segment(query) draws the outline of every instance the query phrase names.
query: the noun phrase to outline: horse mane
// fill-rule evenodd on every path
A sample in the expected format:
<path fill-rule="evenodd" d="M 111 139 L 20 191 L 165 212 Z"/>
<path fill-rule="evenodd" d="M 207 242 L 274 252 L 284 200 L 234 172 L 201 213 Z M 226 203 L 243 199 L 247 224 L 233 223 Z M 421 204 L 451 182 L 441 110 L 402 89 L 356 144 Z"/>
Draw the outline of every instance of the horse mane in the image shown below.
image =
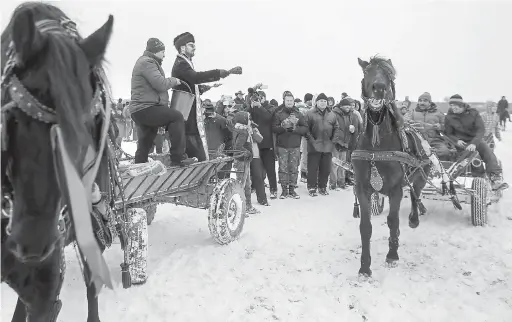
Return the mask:
<path fill-rule="evenodd" d="M 380 67 L 390 78 L 393 82 L 396 77 L 396 70 L 388 58 L 376 54 L 376 55 L 371 57 L 369 61 L 369 66 L 373 66 Z"/>
<path fill-rule="evenodd" d="M 83 146 L 91 142 L 91 132 L 94 125 L 90 112 L 93 93 L 88 90 L 93 84 L 93 91 L 97 81 L 103 83 L 107 101 L 111 98 L 110 91 L 104 70 L 101 66 L 94 67 L 95 80 L 91 75 L 91 70 L 87 58 L 78 43 L 83 39 L 77 31 L 76 39 L 59 33 L 45 33 L 45 46 L 38 55 L 39 62 L 31 67 L 30 76 L 20 80 L 29 88 L 36 89 L 38 93 L 32 93 L 39 99 L 45 99 L 38 94 L 49 94 L 51 102 L 41 102 L 56 110 L 59 124 L 67 139 L 67 144 L 70 149 L 76 151 L 77 146 Z M 31 10 L 36 21 L 44 19 L 59 21 L 69 18 L 63 11 L 53 5 L 40 2 L 27 2 L 20 5 L 15 9 L 8 25 L 2 33 L 1 37 L 2 55 L 2 74 L 6 60 L 8 47 L 12 40 L 11 36 L 14 18 L 19 13 L 25 10 Z"/>

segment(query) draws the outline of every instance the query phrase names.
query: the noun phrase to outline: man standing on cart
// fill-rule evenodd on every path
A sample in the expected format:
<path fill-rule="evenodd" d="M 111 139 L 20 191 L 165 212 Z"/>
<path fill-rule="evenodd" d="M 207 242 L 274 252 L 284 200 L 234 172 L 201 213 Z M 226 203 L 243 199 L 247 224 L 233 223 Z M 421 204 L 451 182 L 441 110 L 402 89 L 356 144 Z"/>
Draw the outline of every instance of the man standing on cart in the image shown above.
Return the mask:
<path fill-rule="evenodd" d="M 205 83 L 217 81 L 232 74 L 241 74 L 241 67 L 236 67 L 230 70 L 217 69 L 201 72 L 196 72 L 192 60 L 195 54 L 196 49 L 194 36 L 188 31 L 177 36 L 174 40 L 174 45 L 178 53 L 172 71 L 172 76 L 188 84 L 188 86 L 182 84 L 176 87 L 177 90 L 187 92 L 191 91 L 196 97 L 193 103 L 185 126 L 186 138 L 186 152 L 189 157 L 194 157 L 201 161 L 207 160 L 208 150 L 204 129 L 204 119 L 200 102 L 199 97 L 202 92 L 198 85 Z"/>

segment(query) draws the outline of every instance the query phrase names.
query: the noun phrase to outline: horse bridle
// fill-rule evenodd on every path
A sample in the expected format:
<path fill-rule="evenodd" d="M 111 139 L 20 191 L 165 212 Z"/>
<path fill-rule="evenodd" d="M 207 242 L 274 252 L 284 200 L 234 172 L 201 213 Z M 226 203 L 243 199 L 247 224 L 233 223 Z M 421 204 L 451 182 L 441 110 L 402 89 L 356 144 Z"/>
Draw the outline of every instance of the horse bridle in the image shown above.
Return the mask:
<path fill-rule="evenodd" d="M 30 117 L 40 122 L 51 124 L 52 147 L 54 152 L 54 164 L 61 193 L 61 197 L 65 195 L 61 183 L 68 184 L 69 177 L 81 179 L 86 196 L 85 200 L 90 204 L 86 209 L 75 209 L 76 200 L 83 201 L 85 196 L 78 197 L 68 194 L 69 199 L 60 210 L 58 227 L 60 235 L 59 239 L 64 237 L 66 225 L 64 219 L 64 213 L 68 206 L 72 208 L 71 215 L 76 226 L 75 231 L 77 243 L 87 259 L 95 283 L 99 280 L 111 287 L 111 282 L 107 267 L 96 243 L 89 214 L 90 209 L 95 197 L 93 193 L 96 177 L 101 159 L 107 146 L 107 139 L 110 122 L 110 115 L 111 103 L 103 83 L 98 79 L 91 103 L 90 116 L 94 118 L 102 113 L 103 120 L 98 149 L 88 146 L 85 152 L 83 166 L 83 176 L 80 176 L 70 161 L 57 120 L 56 111 L 39 102 L 25 87 L 18 78 L 14 71 L 18 64 L 17 53 L 11 40 L 7 53 L 7 59 L 3 72 L 1 82 L 2 92 L 7 91 L 11 100 L 1 108 L 2 131 L 2 151 L 8 151 L 7 114 L 14 109 L 18 109 Z M 67 36 L 77 41 L 80 39 L 73 21 L 66 18 L 60 20 L 44 19 L 36 22 L 36 28 L 42 33 L 54 33 Z M 9 211 L 2 210 L 2 217 L 7 217 L 9 221 L 5 231 L 9 236 L 12 223 L 13 209 L 13 198 L 8 194 L 2 192 L 2 198 L 9 206 Z M 57 156 L 64 165 L 65 170 L 57 167 Z M 14 190 L 8 192 L 14 194 Z M 79 226 L 83 227 L 81 232 Z M 97 289 L 101 288 L 101 283 Z"/>
<path fill-rule="evenodd" d="M 391 104 L 396 96 L 395 88 L 394 77 L 391 71 L 388 71 L 386 67 L 382 66 L 378 63 L 377 66 L 370 64 L 363 70 L 363 74 L 367 74 L 369 67 L 377 67 L 383 69 L 385 74 L 389 81 L 393 98 L 391 99 L 385 97 L 381 102 L 380 107 L 375 107 L 371 104 L 373 99 L 365 95 L 366 90 L 364 86 L 364 76 L 361 82 L 361 97 L 364 103 L 365 109 L 370 108 L 371 111 L 375 112 L 379 112 L 387 105 Z"/>

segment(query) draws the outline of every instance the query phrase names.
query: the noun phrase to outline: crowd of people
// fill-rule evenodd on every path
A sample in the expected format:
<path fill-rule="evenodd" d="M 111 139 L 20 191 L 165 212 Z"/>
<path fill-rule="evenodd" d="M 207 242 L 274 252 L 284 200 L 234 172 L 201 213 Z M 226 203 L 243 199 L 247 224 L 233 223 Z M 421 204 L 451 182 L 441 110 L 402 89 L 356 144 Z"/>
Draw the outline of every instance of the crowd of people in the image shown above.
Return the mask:
<path fill-rule="evenodd" d="M 322 93 L 315 96 L 310 93 L 305 94 L 302 100 L 286 90 L 279 99 L 268 99 L 261 83 L 249 88 L 246 94 L 239 90 L 234 96 L 224 95 L 215 103 L 207 99 L 201 100 L 200 95 L 213 87 L 206 84 L 234 74 L 241 74 L 241 67 L 236 67 L 229 70 L 217 69 L 197 73 L 192 62 L 196 47 L 193 35 L 187 32 L 177 36 L 174 40 L 177 56 L 170 77 L 166 78 L 161 63 L 165 56 L 165 45 L 157 38 L 149 38 L 144 54 L 137 60 L 132 74 L 130 103 L 119 100 L 114 112 L 114 117 L 119 128 L 118 145 L 133 132 L 133 139 L 137 141 L 136 163 L 147 162 L 149 153 L 156 147 L 157 154 L 166 152 L 164 147 L 168 146 L 172 166 L 182 166 L 208 159 L 212 153 L 242 151 L 243 153 L 233 155 L 235 162 L 225 165 L 223 177 L 233 168 L 237 170 L 237 177 L 244 185 L 248 214 L 259 213 L 251 201 L 251 193 L 255 193 L 257 202 L 263 206 L 269 206 L 268 199 L 300 199 L 297 189 L 300 173 L 300 181 L 306 183 L 309 196 L 328 195 L 330 191 L 342 190 L 353 184 L 353 177 L 344 168 L 332 163 L 333 158 L 350 163 L 351 153 L 355 148 L 358 136 L 363 131 L 362 104 L 343 92 L 339 101 Z M 407 96 L 400 109 L 406 121 L 422 133 L 440 159 L 447 158 L 458 149 L 477 150 L 486 164 L 491 182 L 495 187 L 503 184 L 501 168 L 491 148 L 486 144 L 479 144 L 486 133 L 493 132 L 497 140 L 501 139 L 499 132 L 510 118 L 507 101 L 504 96 L 497 105 L 487 101 L 487 112 L 482 115 L 465 103 L 460 95 L 453 95 L 450 99 L 450 109 L 446 115 L 439 111 L 430 94 L 426 92 L 420 96 L 414 110 Z M 168 91 L 172 88 L 194 94 L 194 101 L 187 115 L 171 107 Z M 250 171 L 241 171 L 250 163 Z"/>

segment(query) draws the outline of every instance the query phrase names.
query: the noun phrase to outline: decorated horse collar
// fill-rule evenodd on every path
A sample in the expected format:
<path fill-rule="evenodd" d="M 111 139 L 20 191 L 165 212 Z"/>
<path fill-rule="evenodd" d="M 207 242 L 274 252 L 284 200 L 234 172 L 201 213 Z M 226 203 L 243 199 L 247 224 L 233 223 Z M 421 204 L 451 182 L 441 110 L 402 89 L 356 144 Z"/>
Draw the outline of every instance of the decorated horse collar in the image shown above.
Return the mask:
<path fill-rule="evenodd" d="M 45 123 L 53 124 L 57 124 L 57 118 L 56 111 L 48 107 L 37 100 L 25 87 L 14 73 L 11 77 L 7 87 L 12 101 L 16 107 L 32 118 Z M 102 87 L 99 82 L 92 101 L 91 115 L 96 116 L 100 111 L 102 107 L 102 99 L 101 95 Z"/>

